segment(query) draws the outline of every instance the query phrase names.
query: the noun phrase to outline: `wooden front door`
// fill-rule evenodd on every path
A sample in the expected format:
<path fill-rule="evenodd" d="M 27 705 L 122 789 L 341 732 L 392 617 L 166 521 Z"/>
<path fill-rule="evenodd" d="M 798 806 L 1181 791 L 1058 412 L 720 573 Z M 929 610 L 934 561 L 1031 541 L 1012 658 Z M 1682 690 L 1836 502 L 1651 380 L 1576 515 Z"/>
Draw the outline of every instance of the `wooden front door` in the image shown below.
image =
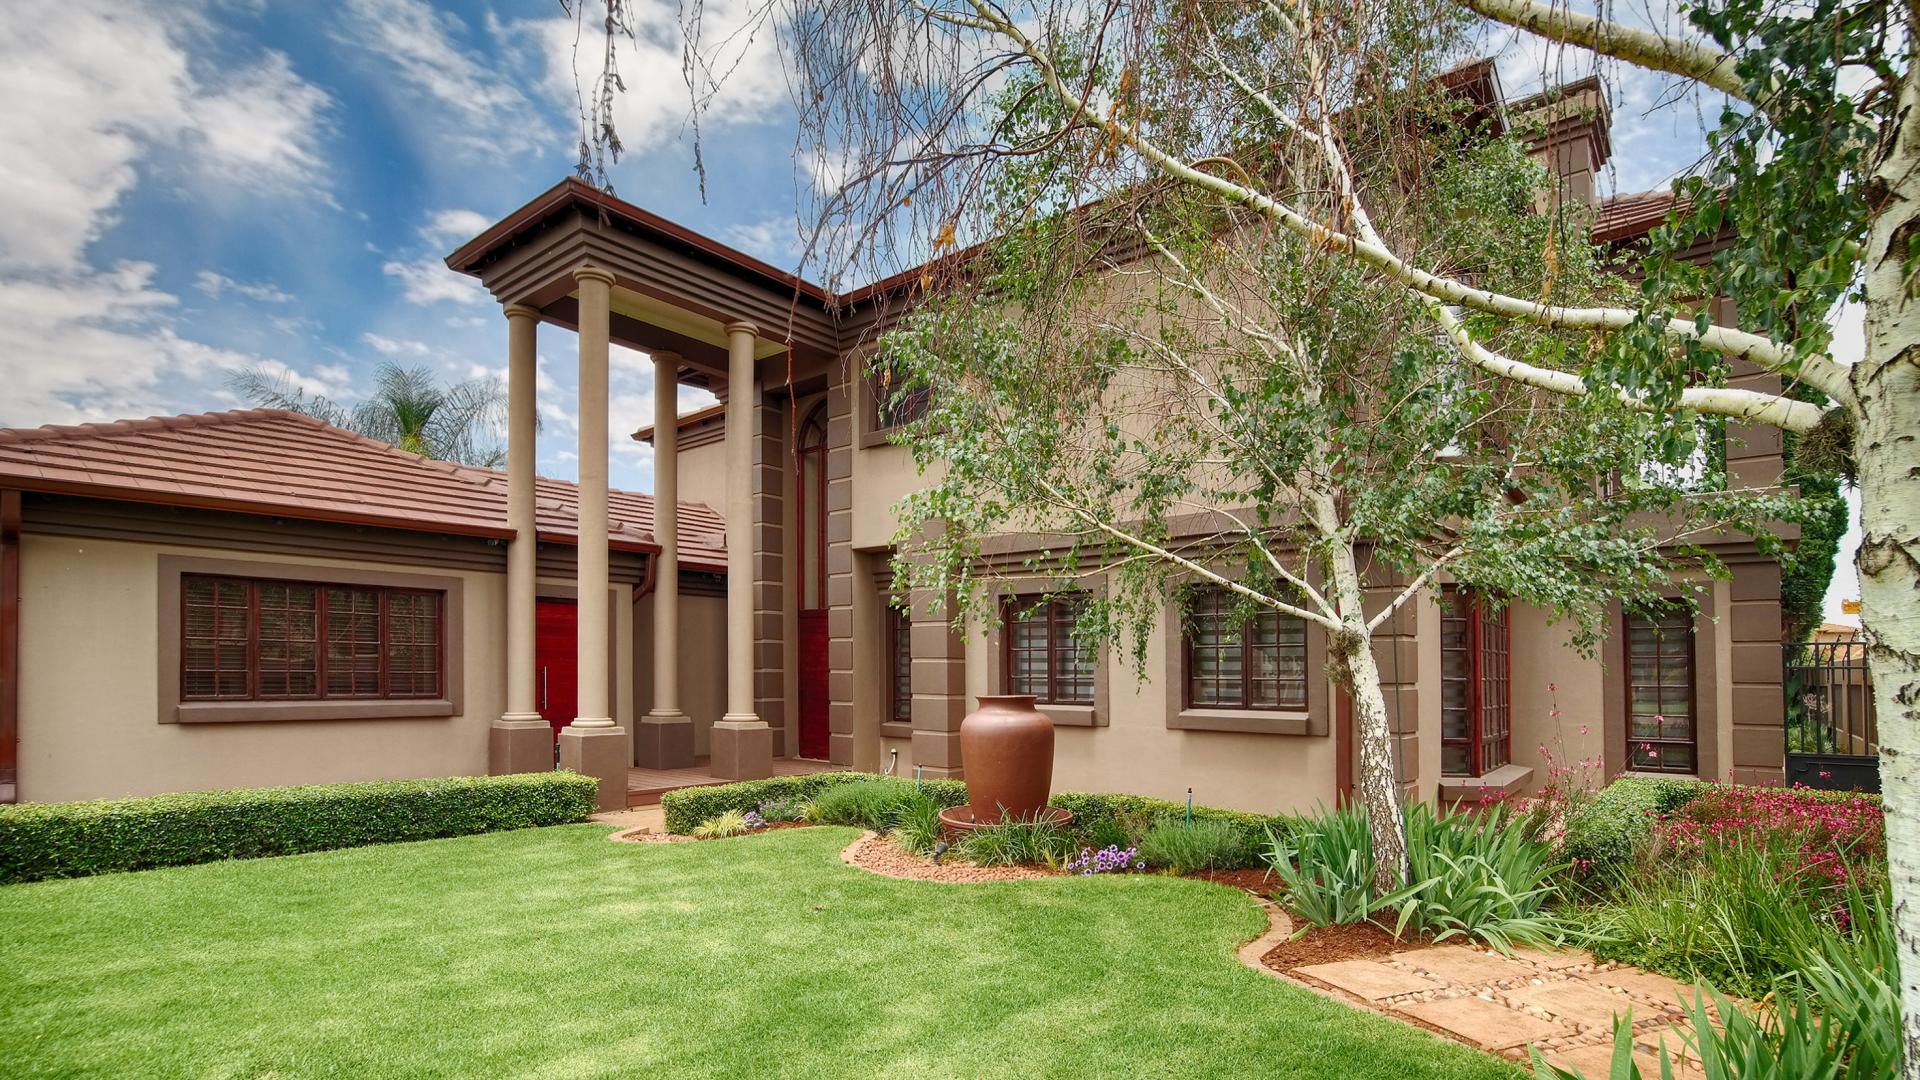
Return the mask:
<path fill-rule="evenodd" d="M 804 611 L 799 614 L 799 677 L 798 696 L 799 756 L 807 758 L 826 760 L 830 754 L 828 711 L 828 650 L 827 613 L 823 611 Z"/>
<path fill-rule="evenodd" d="M 577 708 L 578 671 L 577 656 L 577 606 L 574 601 L 539 599 L 536 605 L 536 687 L 538 711 L 552 726 L 556 741 L 560 730 L 573 721 Z"/>

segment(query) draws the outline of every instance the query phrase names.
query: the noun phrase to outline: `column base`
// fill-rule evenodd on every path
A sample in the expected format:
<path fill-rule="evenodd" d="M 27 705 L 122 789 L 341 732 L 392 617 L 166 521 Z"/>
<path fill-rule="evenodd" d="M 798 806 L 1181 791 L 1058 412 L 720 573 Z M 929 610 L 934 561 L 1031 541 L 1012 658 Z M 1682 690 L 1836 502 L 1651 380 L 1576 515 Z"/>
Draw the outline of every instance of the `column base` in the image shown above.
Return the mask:
<path fill-rule="evenodd" d="M 618 727 L 582 727 L 576 722 L 562 730 L 559 737 L 560 767 L 596 779 L 599 785 L 595 808 L 601 812 L 627 809 L 627 774 L 629 754 L 627 732 Z"/>
<path fill-rule="evenodd" d="M 694 727 L 690 717 L 677 711 L 669 713 L 650 713 L 639 721 L 635 733 L 635 760 L 641 767 L 657 769 L 687 769 L 694 765 Z"/>
<path fill-rule="evenodd" d="M 728 714 L 713 725 L 710 737 L 711 753 L 710 767 L 714 775 L 731 780 L 765 779 L 771 775 L 773 732 L 767 724 L 751 714 Z"/>
<path fill-rule="evenodd" d="M 554 740 L 552 726 L 537 714 L 518 714 L 508 713 L 494 721 L 489 730 L 489 775 L 552 771 L 554 767 Z"/>

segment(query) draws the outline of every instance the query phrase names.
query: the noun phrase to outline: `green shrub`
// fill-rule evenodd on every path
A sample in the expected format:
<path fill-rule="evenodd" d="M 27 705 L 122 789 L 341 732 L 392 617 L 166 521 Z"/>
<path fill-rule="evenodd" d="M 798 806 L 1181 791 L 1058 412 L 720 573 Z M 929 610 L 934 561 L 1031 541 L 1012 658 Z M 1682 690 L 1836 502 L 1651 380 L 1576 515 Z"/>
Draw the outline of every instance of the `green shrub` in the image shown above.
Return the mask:
<path fill-rule="evenodd" d="M 1651 777 L 1622 777 L 1609 785 L 1571 819 L 1560 854 L 1580 872 L 1629 864 L 1644 854 L 1652 836 L 1654 815 L 1679 809 L 1706 789 L 1699 781 Z"/>
<path fill-rule="evenodd" d="M 962 837 L 955 846 L 955 854 L 967 861 L 983 866 L 1056 865 L 1066 858 L 1074 846 L 1071 837 L 1058 826 L 1050 822 L 1007 821 L 1000 824 L 979 827 Z"/>
<path fill-rule="evenodd" d="M 1102 793 L 1060 792 L 1049 802 L 1074 814 L 1069 833 L 1077 846 L 1101 848 L 1113 843 L 1123 848 L 1130 846 L 1158 821 L 1174 819 L 1185 822 L 1187 809 L 1184 803 L 1137 795 Z M 1234 826 L 1240 837 L 1240 848 L 1229 868 L 1261 867 L 1266 836 L 1270 830 L 1282 837 L 1292 834 L 1300 819 L 1286 815 L 1269 815 L 1194 805 L 1191 813 L 1196 824 L 1202 821 L 1219 822 Z"/>
<path fill-rule="evenodd" d="M 826 824 L 849 825 L 878 830 L 890 829 L 902 804 L 914 794 L 911 782 L 889 778 L 876 778 L 829 787 L 815 796 L 808 815 L 810 821 Z"/>
<path fill-rule="evenodd" d="M 908 792 L 895 809 L 895 822 L 892 832 L 893 837 L 900 846 L 916 854 L 925 854 L 934 851 L 942 837 L 943 825 L 938 816 L 942 807 L 924 792 L 915 790 Z"/>
<path fill-rule="evenodd" d="M 1149 866 L 1170 869 L 1176 873 L 1185 874 L 1197 871 L 1239 868 L 1244 857 L 1245 843 L 1241 829 L 1232 823 L 1215 819 L 1197 819 L 1189 825 L 1182 820 L 1164 819 L 1150 827 L 1138 841 L 1138 854 Z"/>
<path fill-rule="evenodd" d="M 761 820 L 767 823 L 795 822 L 805 820 L 809 805 L 802 799 L 791 797 L 784 797 L 768 800 L 759 804 L 754 811 L 760 815 Z"/>
<path fill-rule="evenodd" d="M 729 810 L 755 810 L 764 802 L 779 800 L 812 801 L 819 793 L 839 785 L 881 779 L 876 773 L 823 772 L 802 776 L 784 777 L 670 791 L 661 797 L 668 832 L 685 836 L 699 823 Z M 959 805 L 967 801 L 964 782 L 954 780 L 898 781 L 892 782 L 913 783 L 941 806 Z"/>
<path fill-rule="evenodd" d="M 568 772 L 556 772 L 278 788 L 208 791 L 90 802 L 25 804 L 0 807 L 0 883 L 9 883 L 418 840 L 583 821 L 594 810 L 597 781 Z"/>
<path fill-rule="evenodd" d="M 1285 889 L 1285 905 L 1302 919 L 1304 924 L 1295 936 L 1302 936 L 1310 927 L 1351 924 L 1367 921 L 1377 909 L 1398 906 L 1413 895 L 1411 888 L 1380 896 L 1376 891 L 1370 829 L 1363 809 L 1350 803 L 1302 821 L 1291 836 L 1270 833 L 1263 858 Z"/>
<path fill-rule="evenodd" d="M 700 839 L 724 838 L 746 834 L 752 830 L 743 811 L 736 810 L 728 810 L 700 824 L 693 829 L 691 835 Z"/>
<path fill-rule="evenodd" d="M 1441 941 L 1457 936 L 1478 939 L 1507 952 L 1516 944 L 1544 945 L 1557 943 L 1564 936 L 1555 920 L 1545 912 L 1545 903 L 1556 895 L 1551 879 L 1558 870 L 1550 845 L 1535 839 L 1525 825 L 1494 809 L 1478 813 L 1435 811 L 1430 805 L 1418 802 L 1405 810 L 1410 882 L 1415 883 L 1416 895 L 1403 906 L 1400 927 L 1411 926 Z"/>

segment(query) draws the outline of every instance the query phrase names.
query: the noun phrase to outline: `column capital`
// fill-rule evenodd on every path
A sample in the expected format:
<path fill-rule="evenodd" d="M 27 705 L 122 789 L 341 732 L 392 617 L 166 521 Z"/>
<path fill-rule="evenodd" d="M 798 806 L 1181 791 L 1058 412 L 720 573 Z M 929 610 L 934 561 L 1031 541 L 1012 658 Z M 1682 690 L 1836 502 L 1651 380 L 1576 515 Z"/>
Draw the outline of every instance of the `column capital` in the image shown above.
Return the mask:
<path fill-rule="evenodd" d="M 615 277 L 611 272 L 596 266 L 583 266 L 574 270 L 572 275 L 577 282 L 583 282 L 589 280 L 597 280 L 611 286 L 615 283 Z"/>
<path fill-rule="evenodd" d="M 508 319 L 521 318 L 529 318 L 538 320 L 542 313 L 537 309 L 527 305 L 515 303 L 503 305 L 503 313 Z"/>
<path fill-rule="evenodd" d="M 678 364 L 684 361 L 684 354 L 674 350 L 661 349 L 650 352 L 650 357 L 657 363 L 663 363 Z"/>
<path fill-rule="evenodd" d="M 746 320 L 736 320 L 726 324 L 725 329 L 728 334 L 745 333 L 757 336 L 759 332 L 756 325 Z"/>

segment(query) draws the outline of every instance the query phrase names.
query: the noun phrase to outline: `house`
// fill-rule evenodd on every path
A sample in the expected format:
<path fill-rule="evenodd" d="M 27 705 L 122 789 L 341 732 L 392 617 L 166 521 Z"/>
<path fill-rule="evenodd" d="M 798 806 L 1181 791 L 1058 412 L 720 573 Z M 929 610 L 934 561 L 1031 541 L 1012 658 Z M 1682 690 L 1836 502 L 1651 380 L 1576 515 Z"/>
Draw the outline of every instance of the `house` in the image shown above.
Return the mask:
<path fill-rule="evenodd" d="M 1141 683 L 1122 656 L 1079 648 L 1068 610 L 1038 608 L 991 630 L 952 623 L 935 595 L 891 596 L 896 502 L 922 482 L 863 370 L 877 335 L 908 306 L 914 272 L 838 295 L 571 178 L 505 217 L 447 258 L 502 304 L 509 375 L 509 468 L 506 475 L 433 463 L 283 414 L 244 413 L 0 434 L 0 744 L 18 723 L 20 798 L 49 799 L 213 786 L 547 768 L 559 763 L 602 779 L 602 805 L 624 806 L 626 770 L 704 768 L 719 778 L 756 778 L 795 758 L 933 777 L 964 776 L 958 726 L 978 695 L 1034 691 L 1057 724 L 1056 787 L 1128 791 L 1250 809 L 1307 809 L 1350 785 L 1356 752 L 1346 704 L 1325 675 L 1321 632 L 1274 616 L 1260 635 L 1219 635 L 1218 614 L 1169 607 Z M 1717 547 L 1732 577 L 1708 583 L 1697 617 L 1607 615 L 1611 631 L 1598 657 L 1581 656 L 1538 609 L 1442 602 L 1444 581 L 1377 640 L 1403 787 L 1413 798 L 1469 798 L 1536 787 L 1553 761 L 1765 783 L 1783 776 L 1780 569 L 1749 540 L 1733 537 Z M 1659 196 L 1595 199 L 1593 180 L 1610 156 L 1605 102 L 1590 80 L 1506 108 L 1540 121 L 1534 150 L 1561 178 L 1558 199 L 1593 213 L 1595 238 L 1628 249 L 1666 213 Z M 537 332 L 543 322 L 579 331 L 580 482 L 536 480 L 531 470 Z M 608 343 L 649 352 L 656 366 L 656 416 L 634 435 L 655 448 L 655 499 L 608 489 L 606 443 L 608 417 Z M 1770 487 L 1781 478 L 1781 443 L 1774 429 L 1728 425 L 1729 482 Z M 326 642 L 324 674 L 291 670 L 287 626 Z M 682 417 L 672 413 L 678 384 L 706 386 L 722 404 Z M 327 606 L 316 627 L 289 617 L 289 581 Z M 1735 384 L 1777 388 L 1777 379 L 1742 368 Z M 1485 67 L 1469 79 L 1490 102 L 1499 94 Z M 556 671 L 575 697 L 553 696 Z"/>

